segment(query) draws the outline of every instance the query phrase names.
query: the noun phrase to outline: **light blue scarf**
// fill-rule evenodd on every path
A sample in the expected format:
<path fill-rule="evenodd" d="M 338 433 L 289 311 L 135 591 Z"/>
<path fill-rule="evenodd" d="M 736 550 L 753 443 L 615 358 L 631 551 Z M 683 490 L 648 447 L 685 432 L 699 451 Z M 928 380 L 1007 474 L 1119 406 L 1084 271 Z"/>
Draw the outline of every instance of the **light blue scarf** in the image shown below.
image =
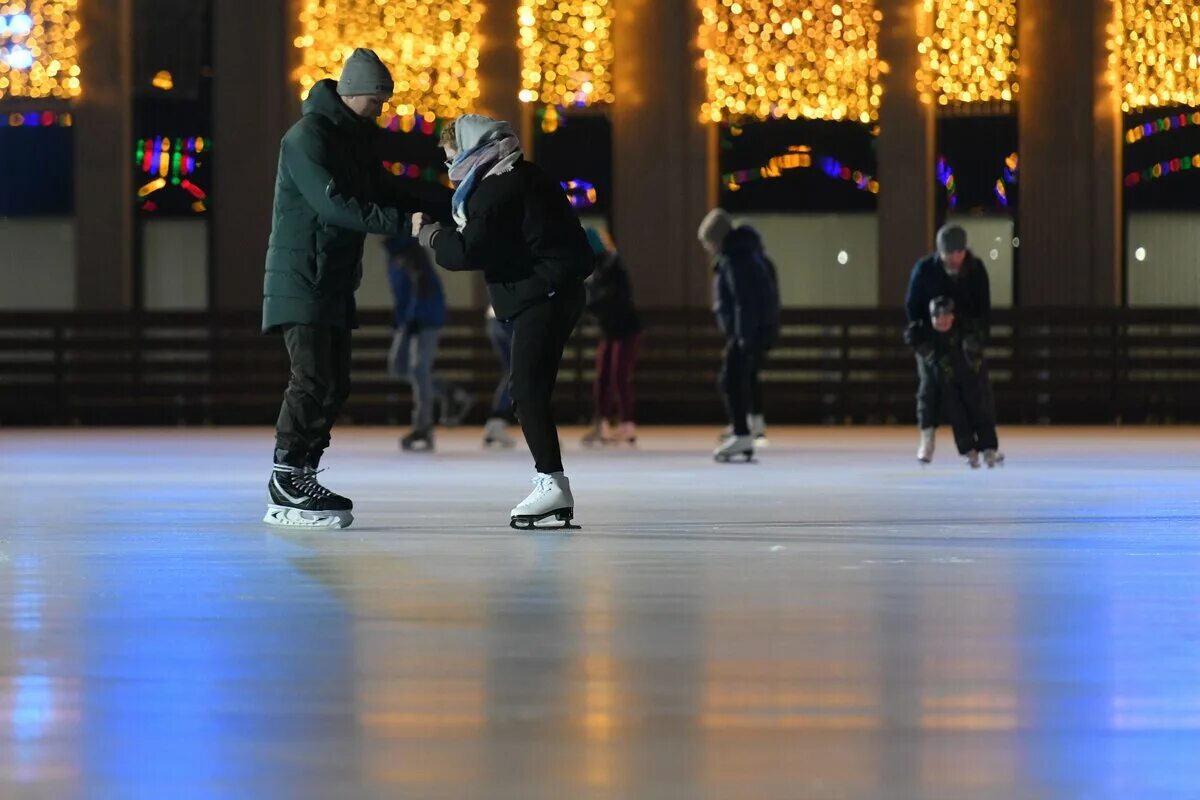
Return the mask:
<path fill-rule="evenodd" d="M 452 200 L 453 217 L 459 230 L 466 226 L 466 203 L 479 182 L 491 176 L 508 172 L 523 155 L 519 141 L 509 123 L 478 115 L 464 115 L 458 119 L 455 126 L 458 154 L 450 165 L 449 178 L 457 185 Z"/>

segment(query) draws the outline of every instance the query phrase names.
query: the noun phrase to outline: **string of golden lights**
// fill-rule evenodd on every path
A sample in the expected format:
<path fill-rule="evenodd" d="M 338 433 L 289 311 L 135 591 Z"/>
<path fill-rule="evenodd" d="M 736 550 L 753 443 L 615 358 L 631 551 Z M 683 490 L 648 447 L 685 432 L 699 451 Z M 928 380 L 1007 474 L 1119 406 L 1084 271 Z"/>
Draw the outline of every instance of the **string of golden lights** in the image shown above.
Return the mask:
<path fill-rule="evenodd" d="M 882 16 L 871 0 L 697 0 L 701 15 L 698 45 L 703 52 L 707 94 L 700 118 L 715 122 L 743 118 L 808 118 L 870 122 L 877 119 L 882 93 L 879 79 L 883 66 L 878 56 L 878 33 Z"/>
<path fill-rule="evenodd" d="M 481 40 L 479 24 L 485 10 L 482 3 L 468 0 L 305 0 L 300 16 L 301 32 L 293 44 L 304 52 L 296 77 L 304 97 L 318 80 L 339 75 L 344 62 L 357 46 L 371 48 L 391 70 L 396 86 L 394 99 L 383 110 L 403 116 L 418 113 L 428 117 L 451 118 L 470 111 L 481 93 L 478 75 Z"/>
<path fill-rule="evenodd" d="M 81 26 L 77 18 L 78 0 L 25 0 L 5 2 L 0 0 L 0 99 L 7 97 L 40 98 L 74 98 L 81 94 L 81 70 L 79 64 L 79 49 L 76 39 Z"/>
<path fill-rule="evenodd" d="M 921 0 L 920 20 L 922 38 L 918 48 L 923 60 L 917 75 L 917 89 L 924 102 L 942 106 L 977 103 L 1007 103 L 1015 100 L 1019 89 L 1017 66 L 1019 55 L 1016 45 L 1017 17 L 1017 0 Z"/>
<path fill-rule="evenodd" d="M 1188 2 L 1165 2 L 1161 0 L 1114 0 L 1114 20 L 1109 30 L 1110 78 L 1116 86 L 1123 108 L 1127 112 L 1149 107 L 1200 105 L 1200 5 Z"/>
<path fill-rule="evenodd" d="M 518 9 L 522 63 L 520 101 L 528 103 L 541 103 L 549 105 L 580 106 L 613 102 L 612 71 L 614 48 L 611 36 L 615 4 L 609 0 L 525 0 Z"/>

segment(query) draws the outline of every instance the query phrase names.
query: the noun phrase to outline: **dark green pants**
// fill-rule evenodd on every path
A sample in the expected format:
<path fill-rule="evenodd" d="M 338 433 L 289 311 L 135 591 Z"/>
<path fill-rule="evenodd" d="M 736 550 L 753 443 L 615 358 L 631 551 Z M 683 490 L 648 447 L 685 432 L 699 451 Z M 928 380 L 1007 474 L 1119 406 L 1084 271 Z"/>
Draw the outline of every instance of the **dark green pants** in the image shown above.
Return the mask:
<path fill-rule="evenodd" d="M 275 452 L 275 463 L 316 467 L 330 442 L 330 432 L 350 393 L 351 333 L 349 329 L 324 326 L 292 325 L 284 328 L 284 339 L 290 361 L 290 377 L 278 419 Z"/>

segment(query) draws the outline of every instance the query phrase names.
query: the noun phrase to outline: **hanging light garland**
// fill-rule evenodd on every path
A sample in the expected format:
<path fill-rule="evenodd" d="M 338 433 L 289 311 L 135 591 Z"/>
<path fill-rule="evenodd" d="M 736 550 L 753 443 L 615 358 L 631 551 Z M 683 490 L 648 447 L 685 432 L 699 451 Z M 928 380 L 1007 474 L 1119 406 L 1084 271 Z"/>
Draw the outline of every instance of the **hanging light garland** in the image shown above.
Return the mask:
<path fill-rule="evenodd" d="M 936 174 L 939 184 L 944 188 L 946 195 L 948 207 L 951 209 L 957 208 L 958 198 L 956 177 L 951 166 L 945 157 L 939 157 L 936 166 Z"/>
<path fill-rule="evenodd" d="M 1142 170 L 1131 172 L 1126 175 L 1124 183 L 1127 188 L 1133 188 L 1145 183 L 1153 182 L 1174 175 L 1194 170 L 1200 170 L 1200 154 L 1189 156 L 1183 156 L 1166 161 L 1160 162 Z"/>
<path fill-rule="evenodd" d="M 1125 136 L 1126 144 L 1135 144 L 1147 138 L 1160 134 L 1179 130 L 1184 128 L 1200 126 L 1200 111 L 1175 114 L 1140 124 L 1127 129 Z"/>
<path fill-rule="evenodd" d="M 478 76 L 480 40 L 479 25 L 484 8 L 481 3 L 468 0 L 304 0 L 299 17 L 301 32 L 294 43 L 304 54 L 296 75 L 303 98 L 317 81 L 327 77 L 337 77 L 354 47 L 372 48 L 392 73 L 395 83 L 395 96 L 383 109 L 405 117 L 420 113 L 430 121 L 436 118 L 454 118 L 470 110 L 480 94 Z"/>
<path fill-rule="evenodd" d="M 997 180 L 994 186 L 994 193 L 1000 206 L 1007 208 L 1010 204 L 1010 188 L 1017 186 L 1019 170 L 1019 155 L 1014 151 L 1005 160 L 1002 176 Z"/>
<path fill-rule="evenodd" d="M 741 119 L 802 118 L 870 122 L 877 119 L 883 90 L 879 80 L 883 65 L 879 59 L 877 45 L 881 13 L 875 9 L 873 0 L 697 0 L 702 15 L 698 43 L 704 55 L 707 99 L 702 108 L 701 120 L 716 122 Z"/>
<path fill-rule="evenodd" d="M 79 50 L 75 40 L 81 26 L 76 18 L 78 0 L 0 0 L 0 100 L 9 97 L 40 98 L 74 98 L 81 94 Z"/>
<path fill-rule="evenodd" d="M 850 168 L 833 157 L 816 157 L 808 145 L 791 145 L 785 153 L 773 157 L 764 165 L 756 169 L 735 171 L 722 175 L 721 180 L 728 190 L 737 192 L 745 185 L 756 181 L 777 179 L 784 176 L 786 171 L 818 167 L 828 178 L 852 183 L 860 191 L 878 194 L 880 186 L 876 178 L 862 171 Z"/>
<path fill-rule="evenodd" d="M 923 63 L 917 74 L 917 88 L 924 103 L 945 106 L 980 103 L 1010 103 L 1018 94 L 1016 33 L 1017 27 L 1017 0 L 921 0 L 919 23 L 922 40 L 918 46 Z"/>
<path fill-rule="evenodd" d="M 612 33 L 614 13 L 613 0 L 524 0 L 518 9 L 519 41 L 522 54 L 522 87 L 519 97 L 522 102 L 576 107 L 613 102 L 612 71 L 614 52 Z"/>
<path fill-rule="evenodd" d="M 572 207 L 578 210 L 589 208 L 595 205 L 598 199 L 598 194 L 593 184 L 581 179 L 574 179 L 560 183 Z"/>
<path fill-rule="evenodd" d="M 176 186 L 192 196 L 191 209 L 196 213 L 203 213 L 208 210 L 206 191 L 192 181 L 204 155 L 211 150 L 211 141 L 202 137 L 172 138 L 159 136 L 152 138 L 137 139 L 135 151 L 135 162 L 140 172 L 151 179 L 138 188 L 137 195 L 143 202 L 142 209 L 149 212 L 157 211 L 157 204 L 149 197 L 169 186 Z"/>
<path fill-rule="evenodd" d="M 72 127 L 73 119 L 71 114 L 64 112 L 46 111 L 34 112 L 16 112 L 5 115 L 0 115 L 0 127 Z"/>
<path fill-rule="evenodd" d="M 1200 6 L 1193 2 L 1172 2 L 1168 0 L 1114 0 L 1114 18 L 1109 31 L 1110 79 L 1117 87 L 1124 111 L 1129 112 L 1148 107 L 1200 105 Z"/>

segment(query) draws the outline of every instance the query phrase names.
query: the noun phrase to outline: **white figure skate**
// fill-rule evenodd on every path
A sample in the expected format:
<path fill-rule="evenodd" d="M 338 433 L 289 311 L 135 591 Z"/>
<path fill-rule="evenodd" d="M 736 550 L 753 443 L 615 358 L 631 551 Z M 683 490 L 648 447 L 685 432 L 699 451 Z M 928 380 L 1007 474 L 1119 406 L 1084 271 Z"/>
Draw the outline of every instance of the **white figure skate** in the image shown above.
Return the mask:
<path fill-rule="evenodd" d="M 726 438 L 714 451 L 714 460 L 720 463 L 730 463 L 735 460 L 742 459 L 747 463 L 754 462 L 754 439 L 748 435 L 733 435 Z"/>
<path fill-rule="evenodd" d="M 509 449 L 514 447 L 516 443 L 514 439 L 507 431 L 507 423 L 502 417 L 492 417 L 486 421 L 484 432 L 483 443 L 485 448 Z"/>
<path fill-rule="evenodd" d="M 1003 453 L 993 449 L 989 449 L 984 452 L 984 462 L 989 469 L 991 469 L 997 466 L 1003 466 L 1005 461 L 1005 457 Z"/>
<path fill-rule="evenodd" d="M 541 528 L 578 529 L 573 523 L 574 502 L 568 479 L 562 471 L 550 474 L 539 473 L 533 477 L 533 491 L 518 505 L 510 513 L 510 528 L 528 530 Z M 551 519 L 563 524 L 559 526 L 548 525 L 542 526 L 537 523 Z"/>
<path fill-rule="evenodd" d="M 935 450 L 936 428 L 926 428 L 920 430 L 920 442 L 917 454 L 917 460 L 923 464 L 928 464 L 932 462 Z"/>

